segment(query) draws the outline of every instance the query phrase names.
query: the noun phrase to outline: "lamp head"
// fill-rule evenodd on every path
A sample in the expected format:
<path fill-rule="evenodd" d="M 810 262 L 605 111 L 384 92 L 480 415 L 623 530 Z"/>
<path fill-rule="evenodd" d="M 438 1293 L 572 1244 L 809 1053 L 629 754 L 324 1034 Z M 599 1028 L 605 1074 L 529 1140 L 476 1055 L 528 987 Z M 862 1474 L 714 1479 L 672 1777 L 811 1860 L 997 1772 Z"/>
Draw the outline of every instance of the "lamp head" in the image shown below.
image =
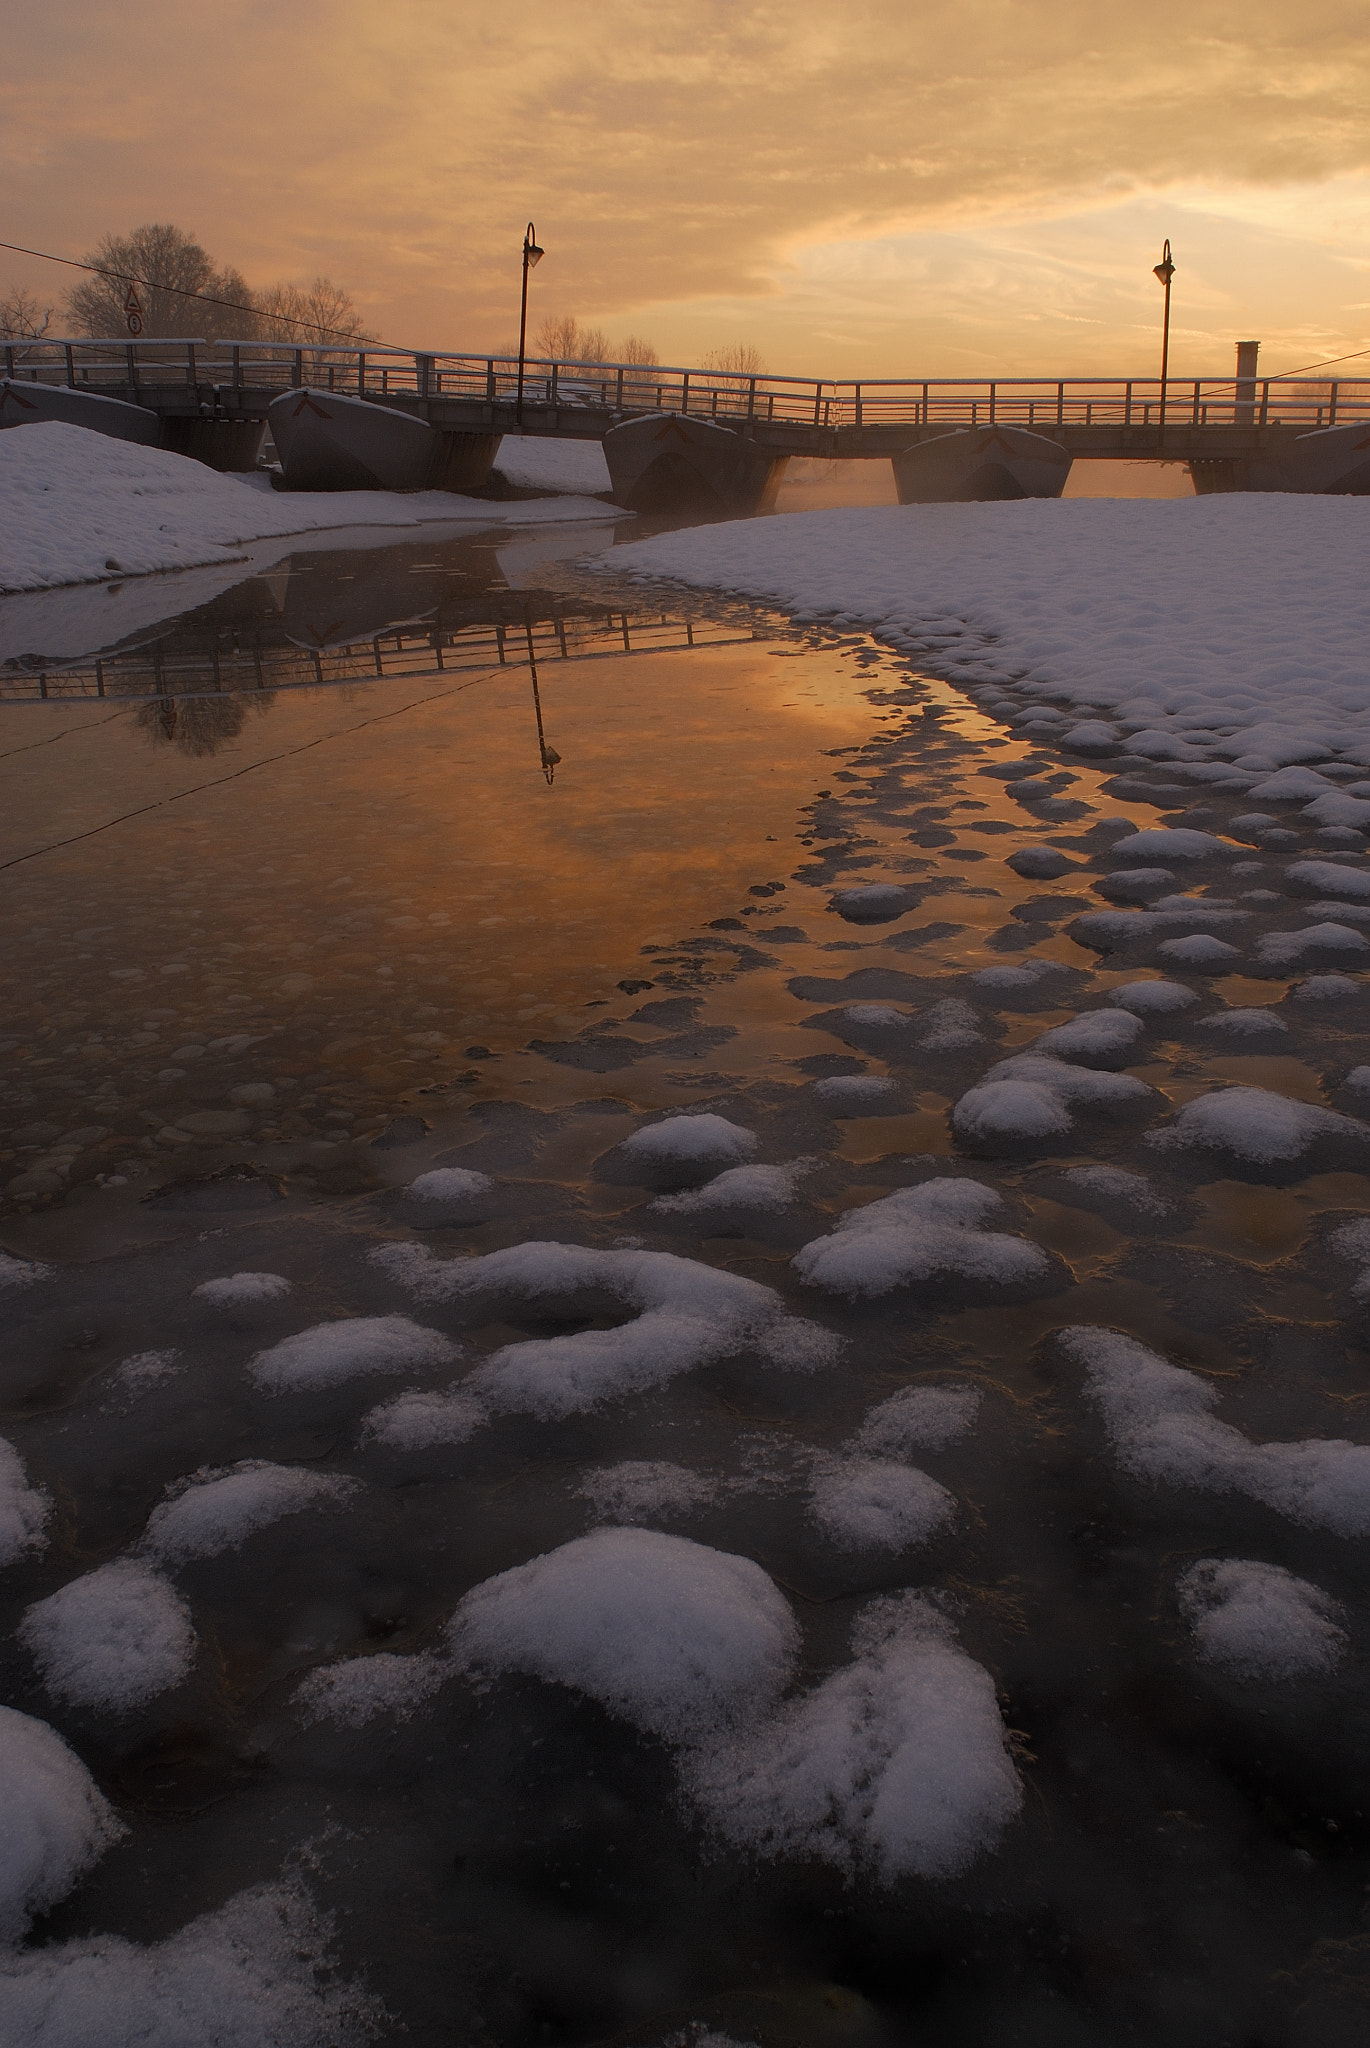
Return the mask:
<path fill-rule="evenodd" d="M 536 242 L 534 223 L 528 222 L 523 247 L 523 259 L 526 268 L 534 268 L 542 259 L 545 252 Z"/>
<path fill-rule="evenodd" d="M 1161 263 L 1153 267 L 1153 273 L 1162 284 L 1168 286 L 1175 273 L 1176 267 L 1171 256 L 1171 246 L 1168 238 L 1164 244 L 1163 255 Z"/>

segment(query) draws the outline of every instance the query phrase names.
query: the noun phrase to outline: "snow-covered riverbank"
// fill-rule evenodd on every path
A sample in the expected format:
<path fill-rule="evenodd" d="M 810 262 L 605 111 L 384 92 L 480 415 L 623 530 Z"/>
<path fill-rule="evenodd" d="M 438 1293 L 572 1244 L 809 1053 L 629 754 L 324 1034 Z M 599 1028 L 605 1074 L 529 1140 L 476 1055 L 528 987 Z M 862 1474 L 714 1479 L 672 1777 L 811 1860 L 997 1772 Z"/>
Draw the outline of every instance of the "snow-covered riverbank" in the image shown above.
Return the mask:
<path fill-rule="evenodd" d="M 0 433 L 0 592 L 17 592 L 226 562 L 256 541 L 325 530 L 340 535 L 359 530 L 522 525 L 606 517 L 603 503 L 578 496 L 503 503 L 435 491 L 400 495 L 380 492 L 277 493 L 262 479 L 219 474 L 186 457 L 122 442 L 68 424 L 50 423 Z"/>
<path fill-rule="evenodd" d="M 873 508 L 727 523 L 657 536 L 613 552 L 612 570 L 713 588 L 783 606 L 796 615 L 866 626 L 937 673 L 974 689 L 1065 701 L 1110 715 L 1099 744 L 1126 734 L 1129 751 L 1175 762 L 1196 780 L 1236 778 L 1224 763 L 1257 777 L 1289 763 L 1339 758 L 1353 768 L 1370 768 L 1370 504 L 1355 499 L 1236 495 L 1177 502 L 1105 500 Z"/>

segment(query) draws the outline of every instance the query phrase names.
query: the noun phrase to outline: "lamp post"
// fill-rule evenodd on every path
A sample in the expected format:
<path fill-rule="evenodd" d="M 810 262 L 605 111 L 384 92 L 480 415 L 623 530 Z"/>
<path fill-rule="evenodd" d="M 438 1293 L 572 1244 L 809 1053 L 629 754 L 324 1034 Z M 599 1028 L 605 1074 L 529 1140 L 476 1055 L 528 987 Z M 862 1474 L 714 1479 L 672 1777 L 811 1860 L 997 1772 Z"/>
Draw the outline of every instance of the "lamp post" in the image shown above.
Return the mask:
<path fill-rule="evenodd" d="M 530 221 L 527 225 L 522 250 L 522 280 L 516 413 L 516 422 L 521 430 L 523 416 L 526 328 L 529 272 L 543 258 L 544 250 L 537 245 L 534 224 Z"/>
<path fill-rule="evenodd" d="M 1171 284 L 1176 267 L 1172 259 L 1171 245 L 1168 238 L 1164 242 L 1162 261 L 1153 268 L 1153 273 L 1164 287 L 1163 336 L 1161 364 L 1158 450 L 1163 447 L 1166 411 L 1171 291 Z"/>

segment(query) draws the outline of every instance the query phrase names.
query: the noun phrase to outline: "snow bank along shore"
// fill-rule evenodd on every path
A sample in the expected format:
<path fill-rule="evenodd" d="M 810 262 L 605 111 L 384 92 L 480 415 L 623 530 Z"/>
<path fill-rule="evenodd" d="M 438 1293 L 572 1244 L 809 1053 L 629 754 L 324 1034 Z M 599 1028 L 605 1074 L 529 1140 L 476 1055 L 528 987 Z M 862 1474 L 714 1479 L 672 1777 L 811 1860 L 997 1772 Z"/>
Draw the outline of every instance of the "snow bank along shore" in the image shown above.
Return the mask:
<path fill-rule="evenodd" d="M 258 480 L 217 473 L 189 458 L 112 439 L 83 428 L 52 422 L 0 432 L 0 592 L 15 592 L 224 562 L 246 544 L 272 537 L 359 528 L 410 529 L 448 524 L 521 525 L 551 520 L 604 519 L 607 507 L 586 497 L 561 497 L 545 501 L 495 502 L 435 491 L 399 495 L 381 492 L 277 493 Z"/>
<path fill-rule="evenodd" d="M 1370 503 L 1356 499 L 1244 494 L 1187 501 L 1055 501 L 860 509 L 734 522 L 666 534 L 618 548 L 599 568 L 741 595 L 786 608 L 799 619 L 865 627 L 927 668 L 972 690 L 1004 690 L 1106 712 L 1091 741 L 1101 753 L 1120 743 L 1196 782 L 1254 781 L 1290 764 L 1333 758 L 1370 771 Z"/>

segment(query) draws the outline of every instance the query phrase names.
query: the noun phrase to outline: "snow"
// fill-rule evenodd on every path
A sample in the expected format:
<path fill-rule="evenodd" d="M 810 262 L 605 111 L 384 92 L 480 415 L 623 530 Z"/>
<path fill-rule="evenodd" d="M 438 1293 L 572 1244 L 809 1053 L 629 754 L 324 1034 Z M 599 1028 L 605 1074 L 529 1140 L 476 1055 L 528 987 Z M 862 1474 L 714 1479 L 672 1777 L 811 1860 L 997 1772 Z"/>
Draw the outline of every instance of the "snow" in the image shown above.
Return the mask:
<path fill-rule="evenodd" d="M 324 1501 L 337 1501 L 358 1490 L 360 1481 L 342 1476 L 287 1467 L 260 1460 L 247 1460 L 225 1470 L 206 1468 L 175 1484 L 167 1497 L 150 1515 L 141 1548 L 159 1563 L 168 1564 L 239 1548 L 249 1534 L 282 1518 Z"/>
<path fill-rule="evenodd" d="M 1288 1033 L 1288 1025 L 1267 1008 L 1233 1007 L 1198 1020 L 1196 1028 L 1238 1039 L 1277 1038 Z"/>
<path fill-rule="evenodd" d="M 8 1253 L 0 1252 L 0 1288 L 26 1287 L 54 1276 L 56 1271 L 54 1267 L 35 1261 L 24 1260 Z"/>
<path fill-rule="evenodd" d="M 919 657 L 958 681 L 1011 688 L 1113 713 L 1131 748 L 1154 759 L 1233 761 L 1254 779 L 1293 762 L 1370 761 L 1370 709 L 1362 653 L 1370 630 L 1370 597 L 1360 572 L 1370 541 L 1370 511 L 1357 500 L 1274 494 L 1234 494 L 1168 502 L 1075 500 L 875 508 L 718 525 L 658 536 L 615 551 L 613 570 L 723 588 L 814 615 L 838 613 L 912 649 L 925 625 L 940 622 L 939 645 Z"/>
<path fill-rule="evenodd" d="M 839 1548 L 847 1550 L 868 1549 L 903 1550 L 922 1542 L 953 1519 L 955 1499 L 944 1487 L 916 1467 L 876 1457 L 852 1455 L 820 1461 L 812 1478 L 809 1495 L 810 1516 Z"/>
<path fill-rule="evenodd" d="M 458 1347 L 442 1334 L 400 1315 L 381 1317 L 359 1317 L 316 1325 L 256 1354 L 248 1363 L 248 1375 L 269 1393 L 323 1389 L 364 1373 L 398 1373 L 449 1362 L 458 1356 Z"/>
<path fill-rule="evenodd" d="M 151 1350 L 131 1355 L 121 1363 L 114 1375 L 114 1384 L 136 1395 L 185 1369 L 183 1354 L 178 1348 L 172 1347 L 160 1350 Z"/>
<path fill-rule="evenodd" d="M 821 1079 L 814 1084 L 814 1094 L 835 1117 L 858 1117 L 886 1110 L 898 1097 L 897 1085 L 888 1078 L 870 1075 L 845 1075 Z"/>
<path fill-rule="evenodd" d="M 1329 896 L 1370 903 L 1370 870 L 1344 864 L 1314 860 L 1302 860 L 1291 864 L 1285 871 L 1285 879 L 1300 895 Z"/>
<path fill-rule="evenodd" d="M 480 1584 L 462 1599 L 449 1625 L 453 1652 L 461 1663 L 495 1671 L 516 1670 L 581 1691 L 644 1730 L 681 1740 L 709 1735 L 770 1705 L 791 1673 L 799 1636 L 787 1602 L 765 1572 L 753 1561 L 659 1532 L 634 1528 L 610 1528 L 596 1531 Z"/>
<path fill-rule="evenodd" d="M 990 1675 L 960 1648 L 946 1619 L 917 1593 L 876 1599 L 861 1612 L 853 1632 L 854 1660 L 763 1724 L 701 1750 L 681 1763 L 683 1782 L 722 1836 L 761 1855 L 822 1859 L 847 1874 L 864 1873 L 890 1883 L 913 1874 L 925 1879 L 954 1876 L 994 1843 L 1021 1806 L 1022 1790 L 1006 1750 L 1003 1728 Z"/>
<path fill-rule="evenodd" d="M 1115 1060 L 1122 1065 L 1145 1029 L 1141 1019 L 1127 1010 L 1114 1008 L 1083 1013 L 1041 1034 L 1033 1043 L 1033 1051 L 1056 1058 L 1088 1065 Z"/>
<path fill-rule="evenodd" d="M 1310 953 L 1343 957 L 1370 952 L 1370 945 L 1362 934 L 1344 925 L 1333 922 L 1324 922 L 1289 933 L 1271 933 L 1263 935 L 1257 942 L 1256 955 L 1261 965 L 1285 968 L 1299 965 Z"/>
<path fill-rule="evenodd" d="M 970 1385 L 946 1385 L 922 1385 L 905 1388 L 870 1410 L 851 1442 L 851 1448 L 880 1457 L 903 1457 L 915 1448 L 943 1449 L 971 1427 L 980 1406 L 980 1392 Z"/>
<path fill-rule="evenodd" d="M 45 1524 L 51 1509 L 50 1496 L 29 1482 L 23 1460 L 8 1440 L 0 1437 L 0 1568 L 46 1548 Z"/>
<path fill-rule="evenodd" d="M 1329 1000 L 1341 1000 L 1361 994 L 1361 985 L 1349 976 L 1334 973 L 1310 976 L 1290 990 L 1291 999 L 1300 1002 L 1315 1002 Z"/>
<path fill-rule="evenodd" d="M 409 529 L 436 524 L 495 526 L 536 520 L 604 518 L 604 505 L 582 499 L 502 504 L 435 491 L 405 494 L 377 492 L 298 493 L 265 491 L 188 458 L 62 423 L 50 422 L 0 432 L 0 589 L 20 591 L 224 562 L 252 541 L 315 531 L 370 527 Z"/>
<path fill-rule="evenodd" d="M 1201 1559 L 1182 1575 L 1177 1588 L 1181 1611 L 1192 1627 L 1201 1659 L 1244 1679 L 1286 1680 L 1331 1670 L 1344 1654 L 1347 1636 L 1337 1622 L 1338 1605 L 1317 1587 L 1278 1566 L 1248 1559 Z"/>
<path fill-rule="evenodd" d="M 1058 878 L 1072 871 L 1075 864 L 1056 848 L 1037 845 L 1021 848 L 1008 858 L 1006 864 L 1023 878 L 1049 880 Z"/>
<path fill-rule="evenodd" d="M 449 1661 L 428 1653 L 405 1656 L 389 1652 L 376 1652 L 318 1668 L 304 1679 L 292 1697 L 306 1725 L 327 1720 L 346 1727 L 359 1727 L 382 1715 L 400 1721 L 410 1719 L 416 1708 L 431 1699 L 453 1673 Z"/>
<path fill-rule="evenodd" d="M 1254 1087 L 1230 1087 L 1206 1093 L 1183 1105 L 1167 1128 L 1147 1134 L 1146 1142 L 1160 1150 L 1196 1150 L 1223 1153 L 1259 1165 L 1272 1165 L 1300 1160 L 1322 1137 L 1362 1143 L 1370 1139 L 1370 1125 L 1325 1109 Z"/>
<path fill-rule="evenodd" d="M 716 1114 L 683 1112 L 639 1129 L 623 1141 L 618 1151 L 633 1161 L 657 1165 L 726 1165 L 745 1162 L 754 1156 L 759 1142 L 754 1133 Z"/>
<path fill-rule="evenodd" d="M 202 1283 L 192 1290 L 192 1297 L 214 1308 L 236 1308 L 260 1305 L 283 1299 L 293 1291 L 291 1282 L 283 1276 L 266 1272 L 239 1272 Z"/>
<path fill-rule="evenodd" d="M 1163 941 L 1157 948 L 1158 952 L 1166 961 L 1196 969 L 1220 969 L 1240 957 L 1238 949 L 1209 933 L 1196 933 Z"/>
<path fill-rule="evenodd" d="M 600 1521 L 629 1524 L 686 1512 L 714 1498 L 716 1483 L 684 1466 L 661 1460 L 628 1460 L 587 1472 L 577 1490 L 590 1500 Z"/>
<path fill-rule="evenodd" d="M 1074 1130 L 1076 1111 L 1132 1109 L 1152 1099 L 1153 1091 L 1137 1077 L 1080 1067 L 1041 1053 L 1016 1054 L 992 1067 L 981 1082 L 965 1093 L 954 1106 L 952 1122 L 958 1137 L 985 1148 L 1049 1140 L 1065 1136 Z"/>
<path fill-rule="evenodd" d="M 867 924 L 893 921 L 910 909 L 916 901 L 904 888 L 896 885 L 874 883 L 838 892 L 832 899 L 831 906 L 841 917 L 850 922 Z"/>
<path fill-rule="evenodd" d="M 999 1196 L 988 1187 L 969 1179 L 940 1178 L 907 1188 L 844 1213 L 829 1235 L 812 1241 L 797 1252 L 792 1263 L 805 1283 L 850 1297 L 882 1295 L 900 1286 L 928 1286 L 954 1277 L 994 1289 L 1041 1283 L 1051 1270 L 1046 1255 L 1028 1240 L 987 1230 L 983 1224 L 1003 1207 Z"/>
<path fill-rule="evenodd" d="M 806 1370 L 830 1362 L 838 1347 L 829 1334 L 786 1314 L 780 1295 L 757 1282 L 667 1253 L 636 1250 L 602 1251 L 553 1243 L 530 1242 L 474 1258 L 439 1261 L 412 1245 L 382 1247 L 372 1257 L 424 1301 L 487 1298 L 525 1305 L 608 1297 L 632 1313 L 621 1325 L 507 1344 L 489 1355 L 452 1396 L 406 1395 L 371 1417 L 369 1428 L 380 1439 L 400 1447 L 441 1439 L 425 1432 L 443 1426 L 443 1402 L 451 1401 L 457 1440 L 469 1434 L 479 1412 L 528 1412 L 544 1420 L 559 1419 L 648 1388 L 752 1346 L 774 1363 Z"/>
<path fill-rule="evenodd" d="M 25 1932 L 30 1918 L 58 1903 L 124 1830 L 83 1764 L 58 1733 L 45 1722 L 0 1705 L 0 1809 L 5 1821 L 0 1833 L 0 1942 L 15 1942 Z"/>
<path fill-rule="evenodd" d="M 378 2034 L 383 2011 L 373 1996 L 333 1978 L 328 1969 L 332 1927 L 297 1887 L 278 1884 L 243 1891 L 165 1940 L 145 1947 L 112 1935 L 97 1935 L 18 1952 L 0 1961 L 0 2006 L 4 2007 L 4 2048 L 236 2048 L 359 2048 Z"/>
<path fill-rule="evenodd" d="M 590 440 L 565 440 L 505 433 L 495 461 L 495 471 L 516 488 L 591 495 L 610 492 L 612 486 L 601 442 Z"/>
<path fill-rule="evenodd" d="M 1223 841 L 1205 832 L 1187 828 L 1147 828 L 1115 841 L 1111 850 L 1112 857 L 1140 863 L 1182 861 L 1204 858 L 1217 854 L 1229 854 L 1234 850 Z"/>
<path fill-rule="evenodd" d="M 1073 1189 L 1078 1190 L 1088 1197 L 1125 1204 L 1139 1214 L 1159 1218 L 1172 1213 L 1172 1205 L 1156 1193 L 1144 1175 L 1126 1169 L 1104 1165 L 1089 1165 L 1067 1169 L 1061 1177 Z"/>
<path fill-rule="evenodd" d="M 197 1644 L 187 1605 L 168 1580 L 139 1560 L 117 1559 L 65 1584 L 58 1592 L 27 1608 L 17 1634 L 35 1659 L 50 1693 L 76 1706 L 105 1706 L 117 1712 L 127 1711 L 179 1683 L 189 1672 Z"/>
<path fill-rule="evenodd" d="M 1197 1375 L 1174 1366 L 1127 1335 L 1099 1328 L 1079 1326 L 1060 1333 L 1067 1354 L 1086 1368 L 1086 1392 L 1102 1413 L 1109 1439 L 1125 1471 L 1153 1483 L 1164 1481 L 1217 1493 L 1240 1492 L 1262 1502 L 1293 1521 L 1351 1538 L 1370 1532 L 1370 1447 L 1338 1439 L 1310 1439 L 1289 1443 L 1256 1443 L 1209 1413 L 1217 1398 L 1217 1389 Z"/>
<path fill-rule="evenodd" d="M 493 1190 L 494 1182 L 487 1176 L 474 1170 L 447 1166 L 424 1173 L 408 1184 L 404 1192 L 414 1200 L 430 1203 L 451 1203 L 465 1201 L 486 1195 Z"/>
<path fill-rule="evenodd" d="M 649 1205 L 654 1212 L 689 1216 L 724 1209 L 779 1210 L 794 1203 L 799 1179 L 812 1168 L 813 1161 L 801 1160 L 786 1165 L 734 1167 L 726 1170 L 698 1188 L 658 1198 Z"/>
<path fill-rule="evenodd" d="M 1168 1015 L 1192 1006 L 1198 999 L 1196 992 L 1181 984 L 1163 980 L 1142 980 L 1121 985 L 1111 990 L 1107 998 L 1108 1002 L 1142 1017 Z"/>
<path fill-rule="evenodd" d="M 921 1049 L 934 1052 L 962 1050 L 983 1040 L 979 1016 L 973 1007 L 960 998 L 944 998 L 932 1004 L 922 1015 L 917 1043 Z"/>

